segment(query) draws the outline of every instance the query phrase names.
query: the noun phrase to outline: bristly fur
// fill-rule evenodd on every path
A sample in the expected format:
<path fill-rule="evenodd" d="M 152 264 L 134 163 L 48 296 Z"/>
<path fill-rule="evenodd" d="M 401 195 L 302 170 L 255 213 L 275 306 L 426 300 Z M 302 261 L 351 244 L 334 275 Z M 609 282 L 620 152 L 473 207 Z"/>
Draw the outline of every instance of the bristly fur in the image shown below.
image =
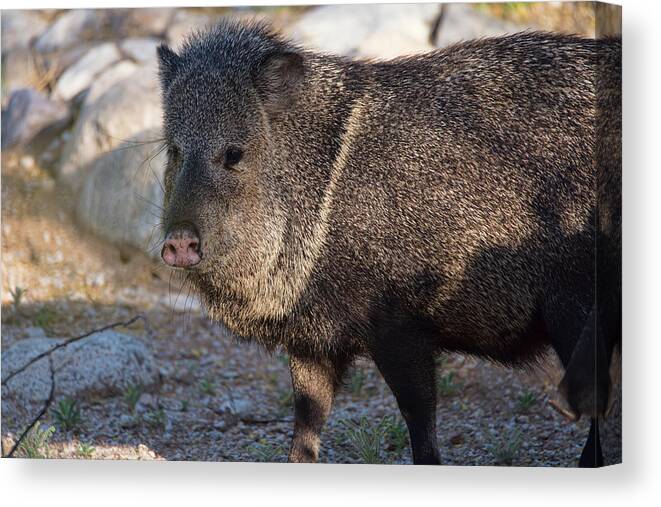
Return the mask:
<path fill-rule="evenodd" d="M 609 271 L 620 265 L 620 42 L 532 32 L 467 42 L 426 54 L 385 61 L 358 61 L 306 51 L 277 35 L 266 24 L 225 21 L 210 31 L 192 36 L 177 54 L 166 48 L 160 50 L 165 132 L 170 148 L 163 221 L 167 229 L 188 221 L 200 232 L 205 260 L 188 274 L 212 315 L 238 335 L 272 348 L 283 347 L 294 357 L 335 366 L 333 379 L 357 353 L 372 356 L 390 384 L 387 368 L 395 354 L 427 369 L 428 358 L 441 351 L 460 351 L 512 365 L 530 362 L 551 345 L 566 366 L 591 362 L 577 347 L 595 307 L 597 278 L 613 291 L 602 299 L 603 311 L 619 317 L 619 271 Z M 609 351 L 619 339 L 618 317 L 607 317 L 596 331 Z M 227 168 L 218 162 L 228 147 L 239 147 L 244 155 L 237 167 Z M 594 262 L 597 242 L 604 261 Z"/>

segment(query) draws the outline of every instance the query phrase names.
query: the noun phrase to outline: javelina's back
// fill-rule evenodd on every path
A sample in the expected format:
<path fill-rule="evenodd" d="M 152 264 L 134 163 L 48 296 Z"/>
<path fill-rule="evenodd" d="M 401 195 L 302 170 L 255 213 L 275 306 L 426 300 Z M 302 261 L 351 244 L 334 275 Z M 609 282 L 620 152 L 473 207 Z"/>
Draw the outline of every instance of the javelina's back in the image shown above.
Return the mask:
<path fill-rule="evenodd" d="M 596 45 L 612 45 L 614 55 L 617 43 L 538 34 L 525 34 L 513 37 L 475 41 L 430 54 L 365 66 L 345 122 L 339 151 L 329 176 L 326 198 L 333 195 L 324 252 L 317 267 L 319 295 L 342 294 L 340 314 L 356 318 L 355 324 L 383 325 L 404 310 L 419 318 L 420 325 L 433 327 L 444 337 L 438 341 L 440 347 L 482 354 L 507 363 L 531 357 L 547 339 L 543 316 L 553 311 L 558 327 L 566 325 L 560 315 L 577 310 L 572 305 L 546 296 L 557 293 L 581 293 L 586 300 L 594 300 L 594 227 L 596 204 Z M 609 107 L 615 117 L 620 109 L 615 95 Z"/>

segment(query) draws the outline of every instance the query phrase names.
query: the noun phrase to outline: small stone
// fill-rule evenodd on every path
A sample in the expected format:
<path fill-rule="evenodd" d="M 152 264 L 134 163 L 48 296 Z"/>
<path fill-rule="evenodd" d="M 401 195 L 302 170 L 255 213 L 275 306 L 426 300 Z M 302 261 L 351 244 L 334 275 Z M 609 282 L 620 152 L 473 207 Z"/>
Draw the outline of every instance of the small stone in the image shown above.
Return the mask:
<path fill-rule="evenodd" d="M 34 167 L 35 163 L 34 159 L 31 155 L 26 155 L 21 157 L 19 162 L 20 166 L 24 169 L 30 169 Z"/>
<path fill-rule="evenodd" d="M 450 444 L 454 446 L 459 446 L 463 444 L 464 442 L 464 436 L 461 432 L 456 434 L 452 435 L 449 440 Z"/>
<path fill-rule="evenodd" d="M 139 421 L 138 421 L 137 417 L 127 414 L 122 414 L 120 417 L 119 423 L 122 428 L 132 428 L 137 426 Z"/>
<path fill-rule="evenodd" d="M 87 284 L 93 287 L 100 287 L 106 284 L 105 275 L 102 273 L 97 273 L 99 274 L 88 276 L 87 278 Z"/>
<path fill-rule="evenodd" d="M 229 426 L 227 422 L 224 418 L 218 420 L 213 423 L 213 428 L 217 430 L 224 431 L 229 428 Z"/>
<path fill-rule="evenodd" d="M 1 443 L 1 448 L 2 456 L 6 456 L 11 450 L 15 444 L 15 441 L 11 436 L 7 435 L 6 436 L 2 436 Z"/>
<path fill-rule="evenodd" d="M 154 451 L 150 450 L 147 446 L 143 444 L 139 444 L 137 447 L 137 451 L 138 453 L 139 459 L 148 460 L 152 460 L 156 458 L 156 455 Z"/>
<path fill-rule="evenodd" d="M 157 400 L 154 396 L 149 393 L 142 393 L 138 401 L 138 410 L 143 411 L 154 410 L 158 408 Z"/>

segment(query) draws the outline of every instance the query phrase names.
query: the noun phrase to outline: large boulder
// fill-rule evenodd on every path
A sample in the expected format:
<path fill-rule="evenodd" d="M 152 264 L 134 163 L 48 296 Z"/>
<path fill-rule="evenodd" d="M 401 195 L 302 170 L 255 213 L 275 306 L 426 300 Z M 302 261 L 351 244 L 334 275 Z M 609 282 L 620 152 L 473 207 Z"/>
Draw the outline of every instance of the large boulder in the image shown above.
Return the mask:
<path fill-rule="evenodd" d="M 57 82 L 53 91 L 53 95 L 57 98 L 65 100 L 69 100 L 82 91 L 88 88 L 101 73 L 122 58 L 119 48 L 115 44 L 108 42 L 99 45 L 88 50 L 86 54 L 70 67 L 62 74 Z"/>
<path fill-rule="evenodd" d="M 51 354 L 55 381 L 55 395 L 77 399 L 85 397 L 106 397 L 122 394 L 130 385 L 140 385 L 147 389 L 156 386 L 160 381 L 159 370 L 151 352 L 142 341 L 132 336 L 110 330 L 101 332 L 62 348 L 58 349 Z M 44 357 L 10 379 L 3 389 L 3 401 L 13 402 L 19 405 L 43 402 L 48 399 L 51 387 L 51 373 L 48 358 Z M 2 354 L 2 376 L 3 380 L 26 365 L 32 359 L 64 341 L 60 339 L 44 338 L 30 338 L 18 342 Z"/>
<path fill-rule="evenodd" d="M 82 188 L 77 208 L 78 219 L 91 230 L 100 236 L 117 244 L 131 246 L 153 255 L 160 254 L 153 247 L 160 234 L 158 228 L 160 208 L 163 197 L 161 184 L 165 167 L 166 157 L 162 142 L 162 135 L 160 129 L 151 129 L 138 134 L 97 160 L 90 169 Z"/>
<path fill-rule="evenodd" d="M 47 127 L 55 123 L 68 121 L 69 115 L 68 107 L 62 102 L 48 99 L 45 95 L 31 88 L 16 90 L 10 97 L 7 109 L 2 112 L 2 149 L 11 148 L 29 143 L 37 134 Z"/>
<path fill-rule="evenodd" d="M 291 35 L 302 44 L 324 52 L 357 57 L 386 59 L 405 54 L 424 52 L 432 49 L 429 39 L 433 22 L 439 11 L 438 4 L 372 4 L 370 5 L 332 5 L 315 8 L 302 16 L 289 30 Z"/>
<path fill-rule="evenodd" d="M 147 129 L 161 127 L 162 115 L 157 74 L 153 67 L 137 68 L 133 62 L 122 61 L 101 76 L 90 89 L 82 107 L 71 136 L 63 150 L 57 174 L 58 179 L 71 187 L 75 191 L 79 190 L 90 167 L 96 160 L 117 147 L 125 140 Z"/>
<path fill-rule="evenodd" d="M 40 37 L 36 40 L 35 47 L 38 51 L 46 53 L 61 50 L 78 44 L 82 41 L 95 38 L 103 24 L 103 16 L 100 11 L 83 9 L 79 10 L 71 10 L 64 13 L 58 17 Z"/>

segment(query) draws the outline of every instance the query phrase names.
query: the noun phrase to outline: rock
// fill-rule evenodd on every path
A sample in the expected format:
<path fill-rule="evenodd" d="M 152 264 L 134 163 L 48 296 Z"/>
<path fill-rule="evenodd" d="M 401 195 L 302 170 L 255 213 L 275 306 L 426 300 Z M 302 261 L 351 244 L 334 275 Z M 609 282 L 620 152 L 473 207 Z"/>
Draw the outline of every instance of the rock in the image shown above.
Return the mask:
<path fill-rule="evenodd" d="M 468 40 L 480 37 L 484 37 L 495 36 L 518 32 L 530 27 L 521 26 L 498 19 L 482 13 L 478 11 L 472 6 L 466 4 L 455 3 L 451 4 L 447 4 L 441 24 L 438 31 L 435 43 L 436 47 L 444 47 L 463 40 Z"/>
<path fill-rule="evenodd" d="M 156 453 L 148 448 L 147 446 L 143 444 L 139 444 L 137 447 L 138 459 L 143 460 L 152 460 L 156 458 Z"/>
<path fill-rule="evenodd" d="M 136 407 L 137 411 L 142 412 L 152 410 L 156 410 L 158 407 L 158 401 L 152 394 L 148 393 L 142 393 L 139 399 Z"/>
<path fill-rule="evenodd" d="M 119 82 L 127 78 L 142 68 L 131 61 L 125 60 L 117 63 L 109 68 L 101 74 L 99 78 L 94 81 L 84 99 L 83 107 L 92 107 L 95 101 L 114 85 Z"/>
<path fill-rule="evenodd" d="M 34 56 L 30 50 L 16 50 L 2 55 L 2 96 L 3 106 L 5 105 L 8 98 L 13 92 L 20 89 L 33 87 L 39 83 L 42 74 Z"/>
<path fill-rule="evenodd" d="M 53 95 L 57 98 L 64 100 L 69 100 L 82 91 L 90 86 L 97 77 L 106 69 L 121 59 L 122 55 L 116 45 L 112 43 L 104 43 L 92 48 L 79 60 L 65 71 L 60 77 L 53 91 Z"/>
<path fill-rule="evenodd" d="M 3 10 L 0 20 L 1 40 L 2 54 L 4 55 L 8 53 L 29 48 L 33 40 L 45 30 L 48 26 L 48 22 L 41 16 L 39 11 L 23 10 Z"/>
<path fill-rule="evenodd" d="M 51 354 L 55 376 L 55 396 L 63 396 L 78 400 L 83 397 L 104 397 L 122 394 L 129 385 L 141 385 L 146 389 L 156 386 L 159 382 L 158 368 L 152 354 L 143 342 L 132 336 L 110 330 L 96 334 L 55 351 Z M 48 358 L 42 358 L 14 377 L 7 384 L 2 396 L 21 404 L 41 402 L 47 400 L 51 387 L 51 378 Z M 44 338 L 31 338 L 20 341 L 2 354 L 2 381 L 13 372 L 18 370 L 39 354 L 64 341 L 60 339 Z"/>
<path fill-rule="evenodd" d="M 204 29 L 212 24 L 212 18 L 202 15 L 191 14 L 185 11 L 177 11 L 166 33 L 166 37 L 169 44 L 176 49 L 180 47 L 182 43 L 192 32 Z"/>
<path fill-rule="evenodd" d="M 121 50 L 130 58 L 138 63 L 145 64 L 153 62 L 155 63 L 157 56 L 156 50 L 161 41 L 157 39 L 149 38 L 131 38 L 125 40 L 120 43 Z"/>
<path fill-rule="evenodd" d="M 8 436 L 3 435 L 1 439 L 1 448 L 2 456 L 4 456 L 8 455 L 11 450 L 14 446 L 15 444 L 15 440 L 11 437 L 13 436 L 7 435 Z"/>
<path fill-rule="evenodd" d="M 161 106 L 157 75 L 152 69 L 146 68 L 141 69 L 130 62 L 125 61 L 119 63 L 107 72 L 91 87 L 73 130 L 72 135 L 64 147 L 56 173 L 58 179 L 75 190 L 79 190 L 90 167 L 96 160 L 106 155 L 123 141 L 147 129 L 160 127 L 162 120 Z M 114 84 L 103 90 L 111 81 L 118 79 Z"/>
<path fill-rule="evenodd" d="M 228 398 L 216 406 L 214 410 L 217 414 L 225 416 L 233 416 L 229 419 L 233 418 L 238 419 L 247 418 L 253 415 L 255 410 L 254 404 L 251 400 L 244 398 Z"/>
<path fill-rule="evenodd" d="M 34 47 L 41 52 L 51 52 L 70 47 L 94 36 L 102 25 L 102 16 L 100 16 L 93 10 L 81 9 L 83 10 L 70 10 L 59 16 L 41 36 L 37 40 Z"/>
<path fill-rule="evenodd" d="M 95 233 L 117 244 L 131 246 L 154 255 L 159 255 L 157 251 L 149 251 L 159 232 L 156 228 L 158 223 L 159 207 L 163 197 L 161 186 L 166 160 L 165 152 L 160 142 L 148 142 L 162 138 L 160 130 L 151 129 L 131 138 L 125 143 L 102 156 L 93 164 L 81 190 L 77 211 L 78 219 Z"/>
<path fill-rule="evenodd" d="M 67 121 L 69 114 L 68 108 L 63 102 L 51 100 L 36 90 L 29 88 L 14 91 L 10 98 L 7 110 L 2 112 L 2 149 L 28 144 L 38 133 L 48 126 L 54 123 Z"/>
<path fill-rule="evenodd" d="M 26 337 L 29 338 L 46 338 L 46 335 L 44 329 L 40 327 L 29 327 L 24 330 Z"/>
<path fill-rule="evenodd" d="M 321 51 L 350 56 L 387 59 L 404 54 L 427 51 L 432 49 L 429 39 L 432 23 L 439 10 L 438 4 L 374 4 L 370 5 L 332 5 L 315 8 L 302 16 L 290 30 L 291 36 L 304 45 L 309 46 Z"/>
<path fill-rule="evenodd" d="M 34 158 L 30 155 L 23 155 L 19 160 L 19 164 L 21 168 L 29 170 L 33 168 L 35 163 Z"/>
<path fill-rule="evenodd" d="M 124 22 L 129 33 L 139 33 L 147 35 L 155 35 L 159 36 L 164 35 L 167 28 L 172 19 L 175 14 L 175 9 L 171 8 L 141 8 L 137 9 L 130 9 Z"/>
<path fill-rule="evenodd" d="M 121 414 L 119 422 L 120 427 L 125 428 L 131 428 L 135 427 L 139 424 L 140 420 L 136 416 L 128 414 Z"/>
<path fill-rule="evenodd" d="M 75 64 L 97 45 L 93 43 L 80 43 L 73 47 L 47 54 L 38 55 L 39 60 L 43 63 L 43 71 L 49 75 L 55 83 L 65 71 Z"/>

